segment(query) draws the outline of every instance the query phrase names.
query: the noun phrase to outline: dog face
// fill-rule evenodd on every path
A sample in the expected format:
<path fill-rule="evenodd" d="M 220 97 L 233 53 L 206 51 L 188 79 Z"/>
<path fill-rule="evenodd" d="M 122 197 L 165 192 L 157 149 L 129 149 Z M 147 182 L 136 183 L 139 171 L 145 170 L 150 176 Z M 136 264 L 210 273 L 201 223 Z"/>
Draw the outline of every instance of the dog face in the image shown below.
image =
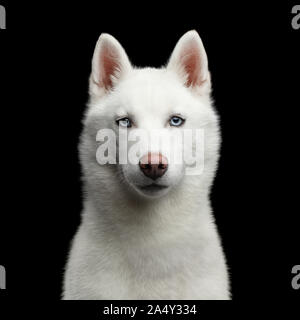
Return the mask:
<path fill-rule="evenodd" d="M 188 144 L 193 152 L 197 147 L 201 149 L 195 160 L 203 161 L 204 165 L 213 170 L 218 147 L 218 133 L 217 118 L 210 101 L 210 78 L 206 54 L 199 35 L 194 31 L 190 31 L 179 40 L 173 52 L 166 68 L 158 69 L 151 68 L 137 69 L 132 67 L 124 50 L 116 39 L 106 34 L 101 35 L 96 46 L 92 63 L 92 73 L 90 79 L 90 104 L 85 121 L 86 133 L 82 149 L 83 165 L 88 172 L 88 176 L 97 184 L 104 174 L 100 167 L 117 172 L 111 177 L 126 185 L 127 189 L 145 197 L 160 197 L 166 194 L 174 187 L 179 185 L 186 175 L 188 164 L 183 160 L 183 155 Z M 100 163 L 107 154 L 99 152 L 98 164 L 86 166 L 86 158 L 95 157 L 100 144 L 96 142 L 97 133 L 103 129 L 108 129 L 114 134 L 115 138 L 105 142 L 107 147 L 113 150 L 113 158 L 110 164 Z M 203 140 L 186 142 L 184 135 L 188 131 L 193 132 L 197 129 L 203 129 Z M 119 161 L 125 155 L 126 161 Z"/>

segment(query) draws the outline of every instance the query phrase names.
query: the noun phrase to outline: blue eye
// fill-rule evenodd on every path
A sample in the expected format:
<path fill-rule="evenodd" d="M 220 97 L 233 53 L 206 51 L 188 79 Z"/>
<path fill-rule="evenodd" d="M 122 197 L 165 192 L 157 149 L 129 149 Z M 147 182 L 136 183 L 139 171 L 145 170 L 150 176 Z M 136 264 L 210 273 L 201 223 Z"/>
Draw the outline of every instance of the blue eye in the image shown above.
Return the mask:
<path fill-rule="evenodd" d="M 170 120 L 169 122 L 171 126 L 181 126 L 184 122 L 185 120 L 177 116 L 173 116 Z"/>
<path fill-rule="evenodd" d="M 116 120 L 117 124 L 121 127 L 126 127 L 128 128 L 132 126 L 132 123 L 130 119 L 128 118 L 121 118 L 123 119 Z"/>

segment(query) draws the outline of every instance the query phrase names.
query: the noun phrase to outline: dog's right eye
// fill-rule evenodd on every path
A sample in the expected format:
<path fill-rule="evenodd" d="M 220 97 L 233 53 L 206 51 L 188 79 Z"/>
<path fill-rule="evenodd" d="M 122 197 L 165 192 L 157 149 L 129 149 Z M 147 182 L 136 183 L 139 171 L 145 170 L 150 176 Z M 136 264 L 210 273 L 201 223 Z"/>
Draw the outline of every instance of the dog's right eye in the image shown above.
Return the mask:
<path fill-rule="evenodd" d="M 130 128 L 132 125 L 132 123 L 130 119 L 128 118 L 123 118 L 116 120 L 116 123 L 119 125 L 117 126 L 124 127 Z"/>

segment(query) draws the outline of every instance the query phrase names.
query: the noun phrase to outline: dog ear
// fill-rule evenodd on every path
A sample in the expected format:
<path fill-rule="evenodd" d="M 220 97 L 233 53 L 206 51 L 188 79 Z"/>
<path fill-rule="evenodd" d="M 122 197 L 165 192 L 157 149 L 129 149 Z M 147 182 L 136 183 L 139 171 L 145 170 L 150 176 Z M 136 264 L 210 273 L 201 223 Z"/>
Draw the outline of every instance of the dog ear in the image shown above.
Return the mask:
<path fill-rule="evenodd" d="M 167 69 L 175 72 L 179 75 L 183 82 L 185 86 L 190 88 L 195 89 L 202 94 L 210 92 L 211 85 L 210 84 L 210 74 L 208 68 L 208 62 L 206 53 L 202 42 L 197 32 L 193 30 L 186 33 L 180 38 L 175 47 L 171 56 L 168 64 Z"/>
<path fill-rule="evenodd" d="M 92 61 L 91 87 L 96 85 L 99 88 L 93 88 L 103 93 L 104 93 L 114 88 L 114 87 L 121 78 L 132 69 L 130 62 L 125 51 L 120 44 L 115 38 L 108 34 L 105 33 L 100 36 L 95 49 Z"/>

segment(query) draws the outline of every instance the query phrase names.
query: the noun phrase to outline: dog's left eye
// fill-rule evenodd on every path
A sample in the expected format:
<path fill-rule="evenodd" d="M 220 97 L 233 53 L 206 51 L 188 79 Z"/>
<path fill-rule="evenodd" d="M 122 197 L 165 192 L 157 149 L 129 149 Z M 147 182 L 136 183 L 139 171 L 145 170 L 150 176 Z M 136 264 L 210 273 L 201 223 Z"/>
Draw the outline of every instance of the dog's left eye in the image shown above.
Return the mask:
<path fill-rule="evenodd" d="M 126 127 L 128 128 L 132 126 L 132 123 L 130 119 L 128 118 L 124 118 L 116 120 L 117 124 L 122 127 Z"/>
<path fill-rule="evenodd" d="M 169 122 L 171 126 L 181 126 L 184 122 L 185 120 L 180 117 L 176 116 L 173 116 L 170 120 Z"/>

